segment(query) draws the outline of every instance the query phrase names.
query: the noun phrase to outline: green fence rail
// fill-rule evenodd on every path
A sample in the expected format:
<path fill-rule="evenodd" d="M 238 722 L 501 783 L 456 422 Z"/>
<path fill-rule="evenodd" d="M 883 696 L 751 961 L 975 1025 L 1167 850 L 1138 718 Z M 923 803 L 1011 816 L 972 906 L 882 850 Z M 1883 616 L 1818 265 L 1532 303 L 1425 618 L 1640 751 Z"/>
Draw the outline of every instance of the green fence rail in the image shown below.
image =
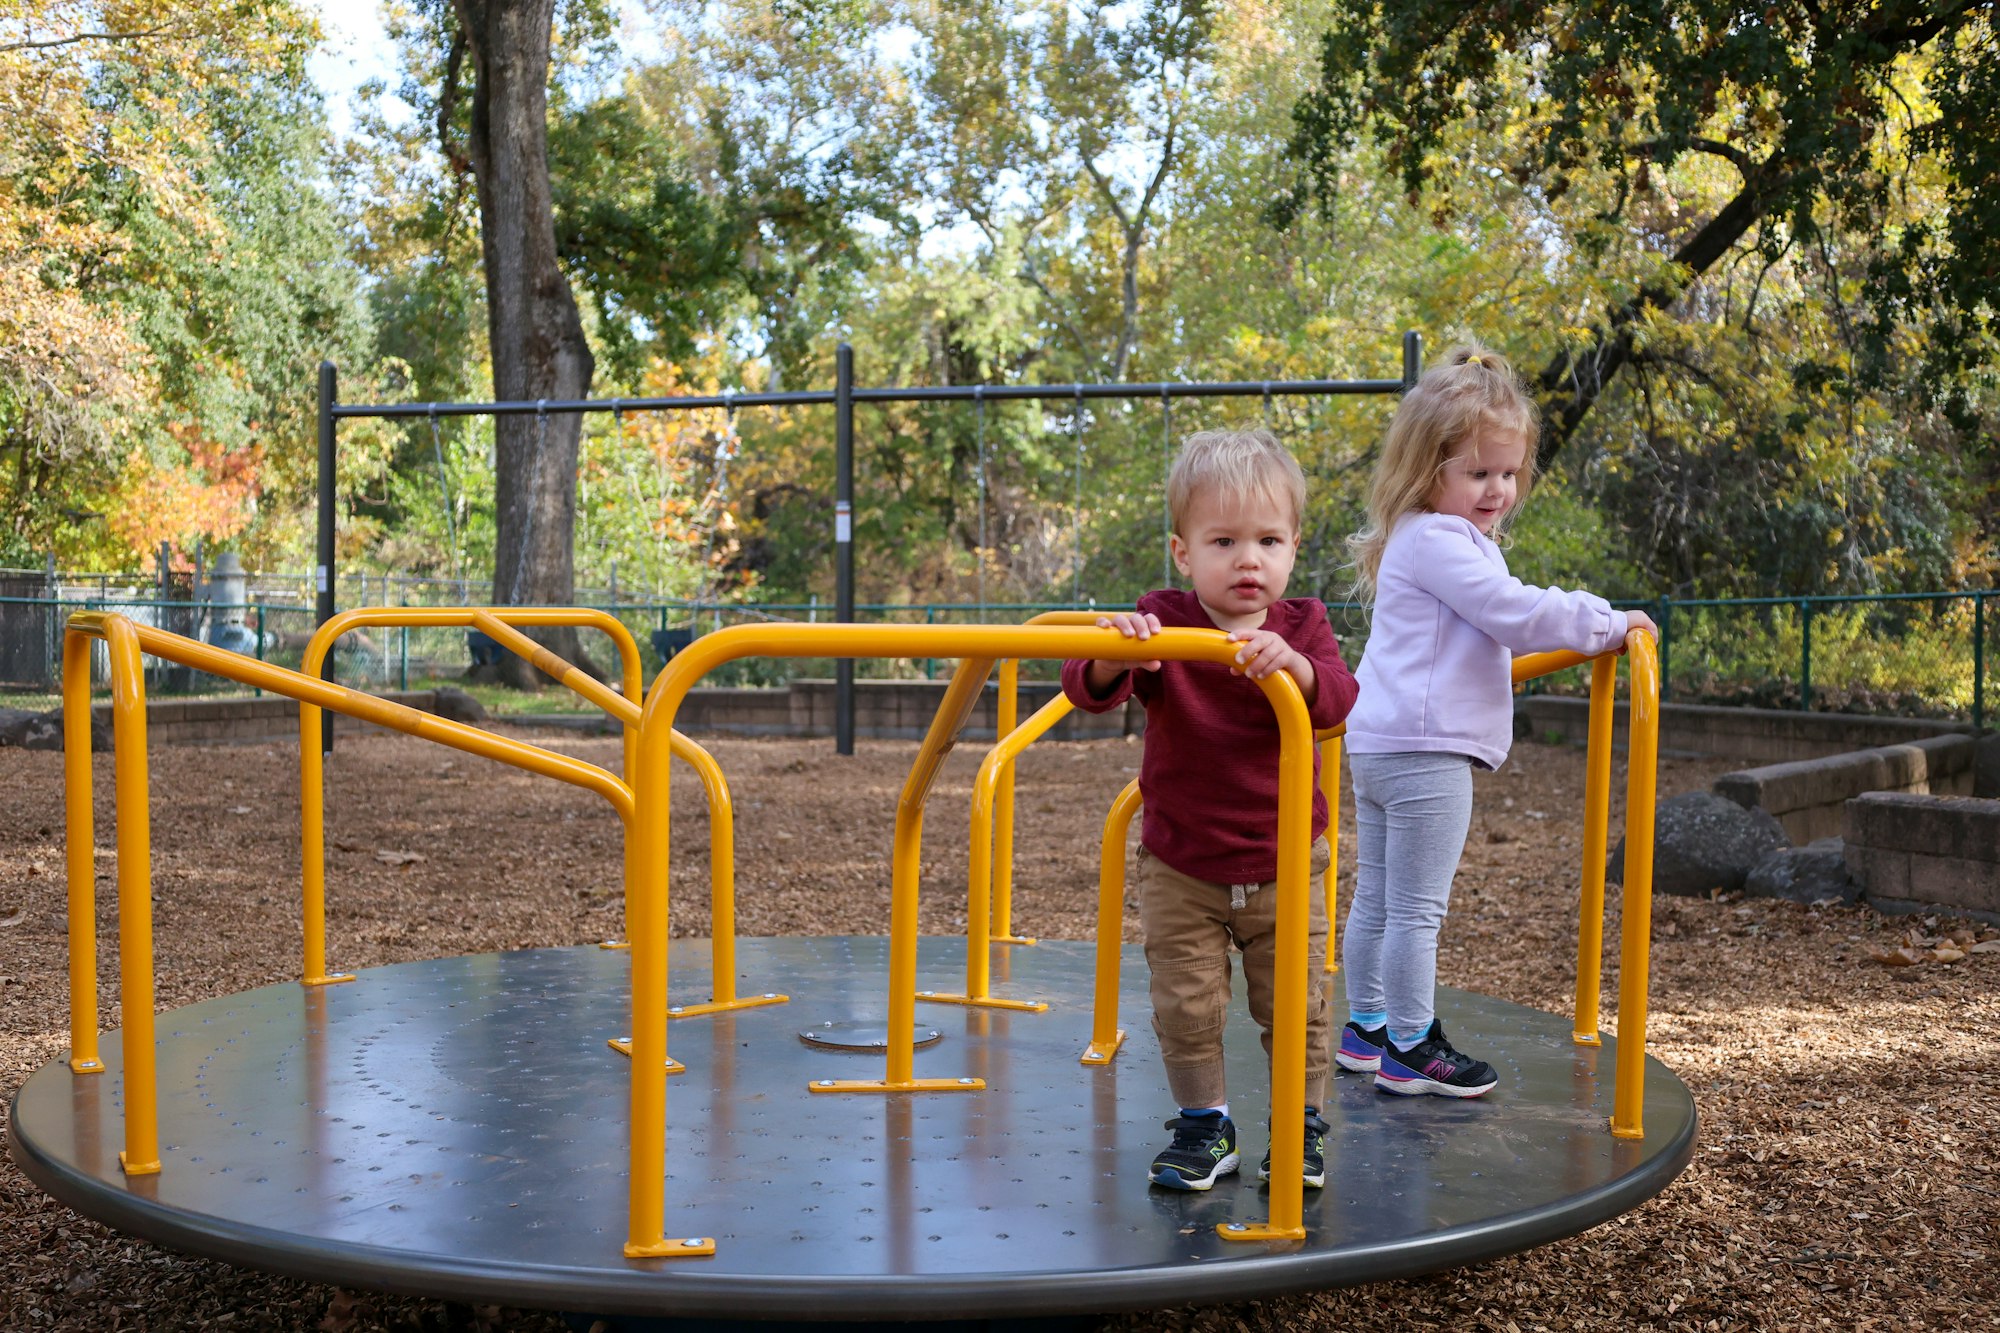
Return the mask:
<path fill-rule="evenodd" d="M 1621 603 L 1649 611 L 1661 628 L 1662 697 L 1666 701 L 1895 715 L 1966 721 L 1982 731 L 1987 726 L 1990 670 L 2000 631 L 2000 590 L 1740 599 L 1660 599 Z M 0 706 L 54 706 L 63 622 L 75 610 L 113 610 L 207 640 L 234 633 L 232 646 L 281 665 L 297 666 L 316 622 L 310 605 L 261 601 L 242 605 L 134 598 L 0 596 Z M 479 639 L 460 629 L 365 630 L 345 637 L 334 656 L 335 679 L 358 688 L 404 689 L 464 676 L 472 666 Z M 669 601 L 602 605 L 634 631 L 651 675 L 679 643 L 729 625 L 775 619 L 811 621 L 831 618 L 826 604 Z M 858 621 L 927 624 L 1019 621 L 1044 610 L 1123 609 L 1093 602 L 1049 601 L 1022 603 L 879 603 L 856 606 Z M 714 685 L 772 686 L 830 670 L 826 664 L 791 660 L 735 662 L 715 673 Z M 181 667 L 163 666 L 149 687 L 162 693 L 240 694 L 242 688 Z M 1367 609 L 1355 603 L 1329 602 L 1333 626 L 1351 663 L 1366 649 Z M 888 679 L 934 678 L 938 662 L 912 659 L 863 663 L 865 674 Z M 1055 664 L 1033 664 L 1033 675 L 1052 676 Z"/>

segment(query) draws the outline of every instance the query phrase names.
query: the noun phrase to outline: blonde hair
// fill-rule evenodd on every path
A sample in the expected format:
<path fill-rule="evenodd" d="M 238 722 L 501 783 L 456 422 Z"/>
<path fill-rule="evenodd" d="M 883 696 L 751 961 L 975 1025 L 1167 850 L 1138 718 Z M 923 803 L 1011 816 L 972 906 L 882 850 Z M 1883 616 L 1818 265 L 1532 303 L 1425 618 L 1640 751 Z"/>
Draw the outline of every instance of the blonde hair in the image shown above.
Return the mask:
<path fill-rule="evenodd" d="M 1183 533 L 1187 511 L 1198 493 L 1214 491 L 1237 503 L 1266 498 L 1288 507 L 1295 531 L 1300 525 L 1308 486 L 1302 468 L 1287 448 L 1268 429 L 1202 431 L 1186 437 L 1171 467 L 1166 486 L 1166 498 L 1173 531 Z"/>
<path fill-rule="evenodd" d="M 1383 552 L 1396 522 L 1406 514 L 1427 508 L 1435 495 L 1441 469 L 1484 426 L 1522 433 L 1527 446 L 1518 484 L 1520 501 L 1525 501 L 1534 484 L 1536 447 L 1540 428 L 1539 412 L 1505 356 L 1473 342 L 1453 346 L 1405 395 L 1387 431 L 1370 482 L 1365 528 L 1347 539 L 1354 556 L 1357 592 L 1362 600 L 1372 602 Z M 1503 545 L 1519 503 L 1503 517 L 1492 536 Z"/>

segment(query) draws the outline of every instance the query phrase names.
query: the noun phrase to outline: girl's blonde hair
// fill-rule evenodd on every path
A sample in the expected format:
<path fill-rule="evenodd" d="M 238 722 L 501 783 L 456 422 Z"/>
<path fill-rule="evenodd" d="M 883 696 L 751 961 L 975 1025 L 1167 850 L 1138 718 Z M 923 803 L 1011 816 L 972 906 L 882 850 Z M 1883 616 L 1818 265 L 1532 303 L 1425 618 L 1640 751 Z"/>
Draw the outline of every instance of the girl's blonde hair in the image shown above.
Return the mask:
<path fill-rule="evenodd" d="M 1238 503 L 1253 499 L 1269 499 L 1289 509 L 1295 531 L 1300 525 L 1308 486 L 1302 468 L 1287 448 L 1267 429 L 1203 431 L 1190 435 L 1183 442 L 1168 474 L 1166 496 L 1173 531 L 1185 535 L 1184 521 L 1195 494 L 1213 491 Z"/>
<path fill-rule="evenodd" d="M 1451 348 L 1405 395 L 1388 429 L 1371 478 L 1365 529 L 1347 539 L 1354 556 L 1357 592 L 1362 600 L 1372 602 L 1383 552 L 1396 522 L 1406 514 L 1430 507 L 1444 466 L 1484 426 L 1522 433 L 1527 443 L 1524 462 L 1518 477 L 1518 501 L 1493 532 L 1494 539 L 1505 545 L 1506 530 L 1534 485 L 1536 450 L 1540 426 L 1539 413 L 1505 356 L 1476 343 L 1461 343 Z"/>

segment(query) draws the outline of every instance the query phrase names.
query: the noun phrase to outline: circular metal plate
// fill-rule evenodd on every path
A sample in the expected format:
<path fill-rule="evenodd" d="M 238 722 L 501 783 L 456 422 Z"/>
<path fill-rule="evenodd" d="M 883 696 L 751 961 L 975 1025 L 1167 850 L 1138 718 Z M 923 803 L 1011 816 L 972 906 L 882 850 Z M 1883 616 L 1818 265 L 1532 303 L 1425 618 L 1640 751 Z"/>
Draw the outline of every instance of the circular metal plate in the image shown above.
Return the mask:
<path fill-rule="evenodd" d="M 1477 1102 L 1382 1096 L 1365 1077 L 1338 1074 L 1329 1103 L 1329 1184 L 1306 1194 L 1303 1244 L 1224 1243 L 1214 1227 L 1268 1215 L 1255 1167 L 1266 1148 L 1267 1070 L 1240 997 L 1227 1034 L 1230 1091 L 1247 1167 L 1204 1195 L 1149 1189 L 1145 1173 L 1173 1110 L 1146 1014 L 1146 966 L 1135 946 L 1121 960 L 1124 1049 L 1103 1068 L 1078 1064 L 1091 1030 L 1092 946 L 1068 941 L 995 951 L 993 992 L 1051 1000 L 1046 1014 L 924 1005 L 919 1018 L 953 1038 L 916 1055 L 917 1078 L 984 1078 L 982 1093 L 813 1095 L 810 1079 L 856 1076 L 870 1061 L 801 1044 L 802 1015 L 886 1015 L 887 942 L 879 938 L 740 939 L 740 991 L 757 994 L 779 980 L 795 1002 L 672 1023 L 669 1049 L 688 1069 L 667 1082 L 666 1235 L 715 1237 L 713 1257 L 626 1260 L 628 1063 L 604 1042 L 627 1028 L 629 956 L 589 947 L 479 955 L 369 969 L 348 985 L 311 990 L 289 982 L 187 1006 L 159 1020 L 161 1173 L 122 1175 L 123 1061 L 115 1034 L 104 1039 L 107 1073 L 77 1076 L 59 1059 L 34 1074 L 15 1097 L 9 1148 L 33 1180 L 81 1212 L 176 1249 L 331 1283 L 526 1306 L 684 1317 L 890 1319 L 1044 1315 L 1229 1300 L 1414 1274 L 1511 1253 L 1580 1231 L 1637 1205 L 1669 1184 L 1691 1156 L 1697 1119 L 1686 1088 L 1657 1062 L 1647 1062 L 1644 1140 L 1615 1140 L 1608 1131 L 1615 1046 L 1575 1047 L 1566 1019 L 1451 990 L 1438 1005 L 1457 1044 L 1497 1067 L 1501 1086 Z M 963 940 L 922 940 L 918 985 L 948 986 L 964 975 Z M 706 942 L 674 942 L 673 993 L 708 995 Z"/>
<path fill-rule="evenodd" d="M 881 1053 L 886 1053 L 889 1029 L 886 1022 L 879 1020 L 827 1020 L 799 1033 L 799 1040 L 818 1049 Z M 943 1034 L 941 1030 L 918 1023 L 913 1027 L 913 1049 L 924 1049 L 941 1041 Z"/>

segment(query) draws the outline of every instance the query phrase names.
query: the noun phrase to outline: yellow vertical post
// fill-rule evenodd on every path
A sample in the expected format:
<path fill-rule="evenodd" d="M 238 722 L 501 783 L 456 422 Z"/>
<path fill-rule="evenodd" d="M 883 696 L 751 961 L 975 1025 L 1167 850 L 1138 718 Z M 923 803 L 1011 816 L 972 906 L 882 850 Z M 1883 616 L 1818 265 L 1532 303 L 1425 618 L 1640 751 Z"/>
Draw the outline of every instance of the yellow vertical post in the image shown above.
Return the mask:
<path fill-rule="evenodd" d="M 1575 1044 L 1601 1046 L 1599 1030 L 1603 912 L 1608 831 L 1616 670 L 1616 657 L 1608 654 L 1596 658 L 1592 665 L 1585 783 L 1581 889 L 1573 1032 Z"/>
<path fill-rule="evenodd" d="M 994 666 L 993 658 L 961 658 L 899 796 L 892 853 L 891 918 L 886 1074 L 882 1080 L 814 1080 L 808 1085 L 813 1092 L 853 1092 L 981 1090 L 985 1083 L 976 1077 L 916 1080 L 913 1075 L 920 861 L 924 803 L 945 757 L 953 747 Z"/>
<path fill-rule="evenodd" d="M 1659 678 L 1657 645 L 1651 636 L 1642 632 L 1629 637 L 1628 774 L 1618 1027 L 1612 1132 L 1615 1137 L 1643 1139 L 1644 1076 L 1659 727 Z"/>
<path fill-rule="evenodd" d="M 64 759 L 71 1044 L 70 1068 L 77 1073 L 99 1073 L 105 1069 L 98 1050 L 95 901 L 95 869 L 90 662 L 92 639 L 74 629 L 67 629 L 63 647 Z"/>
<path fill-rule="evenodd" d="M 1011 923 L 1011 906 L 1016 788 L 1016 758 L 1010 755 L 1002 769 L 995 807 L 995 840 L 992 921 L 992 942 L 1006 944 L 1033 944 L 1033 940 L 1015 936 Z M 1018 659 L 1008 659 L 1000 662 L 997 710 L 996 740 L 1003 741 L 1015 730 L 1018 722 Z"/>
<path fill-rule="evenodd" d="M 1342 759 L 1344 727 L 1326 736 L 1320 743 L 1320 787 L 1325 796 L 1329 815 L 1326 837 L 1329 845 L 1329 857 L 1323 880 L 1327 936 L 1324 970 L 1328 975 L 1339 971 L 1337 892 L 1340 839 L 1340 768 Z"/>
<path fill-rule="evenodd" d="M 713 1237 L 666 1238 L 664 1230 L 666 1080 L 668 1069 L 666 1002 L 669 988 L 670 937 L 669 866 L 671 803 L 672 723 L 686 685 L 661 692 L 665 700 L 656 717 L 642 721 L 632 776 L 633 814 L 628 826 L 627 927 L 630 937 L 632 1011 L 628 1235 L 623 1252 L 629 1257 L 699 1256 L 715 1253 Z"/>
<path fill-rule="evenodd" d="M 158 1145 L 148 773 L 143 666 L 138 637 L 124 616 L 108 616 L 104 622 L 111 666 L 114 725 L 114 763 L 118 857 L 119 929 L 125 1108 L 125 1149 L 118 1155 L 126 1175 L 157 1174 L 161 1168 Z"/>
<path fill-rule="evenodd" d="M 1120 792 L 1107 815 L 1102 836 L 1096 938 L 1094 1003 L 1091 1041 L 1081 1058 L 1081 1064 L 1094 1065 L 1108 1064 L 1122 1044 L 1125 1033 L 1116 1026 L 1122 947 L 1123 907 L 1125 895 L 1125 845 L 1133 817 L 1142 806 L 1138 782 L 1133 780 Z"/>
<path fill-rule="evenodd" d="M 302 985 L 319 986 L 351 981 L 353 974 L 328 974 L 326 967 L 325 898 L 325 812 L 323 756 L 321 750 L 321 708 L 302 702 L 299 711 L 300 724 L 302 915 L 303 938 Z"/>
<path fill-rule="evenodd" d="M 1223 1240 L 1303 1240 L 1303 1174 L 1307 977 L 1314 746 L 1304 699 L 1291 675 L 1280 672 L 1259 682 L 1277 714 L 1281 741 L 1277 843 L 1278 869 L 1271 1065 L 1270 1169 L 1267 1222 L 1260 1224 L 1226 1223 L 1217 1228 Z"/>

